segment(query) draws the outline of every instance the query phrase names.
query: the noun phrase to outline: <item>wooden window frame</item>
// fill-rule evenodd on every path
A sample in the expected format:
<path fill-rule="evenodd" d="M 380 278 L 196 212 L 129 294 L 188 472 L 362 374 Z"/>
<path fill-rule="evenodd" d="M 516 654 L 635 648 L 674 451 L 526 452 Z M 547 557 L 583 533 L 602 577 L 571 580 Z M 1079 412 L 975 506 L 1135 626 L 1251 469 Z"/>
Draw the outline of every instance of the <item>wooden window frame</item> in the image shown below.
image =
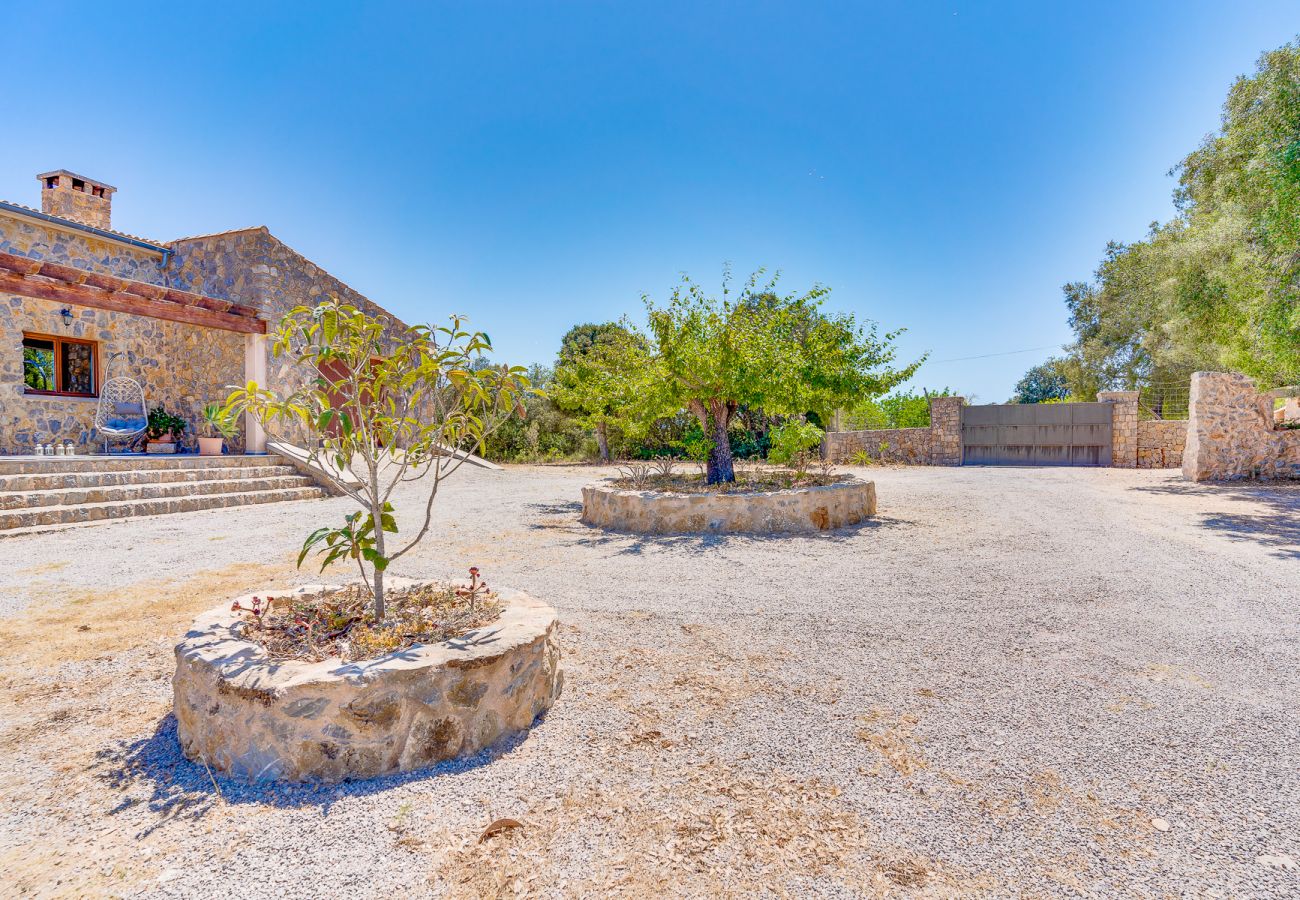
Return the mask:
<path fill-rule="evenodd" d="M 99 341 L 33 332 L 23 332 L 24 346 L 28 339 L 51 341 L 54 346 L 54 372 L 57 389 L 53 391 L 35 390 L 24 385 L 24 395 L 55 397 L 98 398 L 101 384 L 101 355 L 99 351 Z M 73 344 L 86 345 L 91 347 L 93 388 L 92 392 L 75 392 L 62 390 L 62 344 Z"/>

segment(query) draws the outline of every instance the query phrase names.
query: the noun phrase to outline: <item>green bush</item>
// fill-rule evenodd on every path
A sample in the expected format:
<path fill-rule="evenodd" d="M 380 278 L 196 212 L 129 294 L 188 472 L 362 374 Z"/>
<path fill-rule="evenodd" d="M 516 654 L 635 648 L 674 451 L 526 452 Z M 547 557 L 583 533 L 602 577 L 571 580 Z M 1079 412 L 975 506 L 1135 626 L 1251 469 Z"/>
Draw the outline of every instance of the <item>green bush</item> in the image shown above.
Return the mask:
<path fill-rule="evenodd" d="M 769 461 L 779 464 L 786 465 L 797 463 L 818 448 L 824 436 L 822 429 L 808 422 L 791 421 L 771 430 L 771 444 L 768 454 Z"/>

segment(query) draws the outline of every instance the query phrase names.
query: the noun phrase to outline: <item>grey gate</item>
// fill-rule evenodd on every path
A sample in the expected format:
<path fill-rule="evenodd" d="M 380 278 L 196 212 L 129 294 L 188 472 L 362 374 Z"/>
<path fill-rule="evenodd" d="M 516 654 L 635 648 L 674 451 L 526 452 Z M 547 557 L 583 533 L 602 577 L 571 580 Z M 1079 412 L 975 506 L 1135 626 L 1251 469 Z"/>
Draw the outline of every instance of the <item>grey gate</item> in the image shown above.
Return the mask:
<path fill-rule="evenodd" d="M 1113 403 L 1058 403 L 964 406 L 961 412 L 961 429 L 963 445 L 963 465 L 1073 466 L 1110 466 L 1111 460 Z"/>

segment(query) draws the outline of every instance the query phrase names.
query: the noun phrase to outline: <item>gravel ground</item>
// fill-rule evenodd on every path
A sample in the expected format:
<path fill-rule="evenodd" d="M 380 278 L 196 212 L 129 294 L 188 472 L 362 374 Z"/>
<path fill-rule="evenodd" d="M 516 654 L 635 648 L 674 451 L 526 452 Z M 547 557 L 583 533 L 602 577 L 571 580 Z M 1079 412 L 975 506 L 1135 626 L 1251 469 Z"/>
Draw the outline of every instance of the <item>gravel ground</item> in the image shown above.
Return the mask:
<path fill-rule="evenodd" d="M 1294 705 L 1300 658 L 1300 491 L 1293 487 L 1193 486 L 1164 471 L 898 468 L 859 470 L 878 482 L 880 514 L 867 525 L 820 537 L 640 537 L 599 532 L 577 523 L 579 490 L 599 469 L 515 467 L 499 472 L 466 469 L 445 488 L 435 532 L 397 574 L 441 578 L 478 564 L 493 583 L 524 589 L 555 604 L 564 623 L 566 694 L 529 736 L 498 753 L 408 776 L 332 787 L 253 787 L 216 779 L 178 755 L 170 707 L 171 647 L 193 614 L 241 592 L 314 575 L 292 569 L 304 533 L 349 509 L 342 499 L 173 515 L 0 541 L 0 893 L 11 896 L 269 897 L 763 895 L 1300 895 L 1300 787 L 1300 714 Z M 487 824 L 505 816 L 524 824 L 480 841 Z"/>

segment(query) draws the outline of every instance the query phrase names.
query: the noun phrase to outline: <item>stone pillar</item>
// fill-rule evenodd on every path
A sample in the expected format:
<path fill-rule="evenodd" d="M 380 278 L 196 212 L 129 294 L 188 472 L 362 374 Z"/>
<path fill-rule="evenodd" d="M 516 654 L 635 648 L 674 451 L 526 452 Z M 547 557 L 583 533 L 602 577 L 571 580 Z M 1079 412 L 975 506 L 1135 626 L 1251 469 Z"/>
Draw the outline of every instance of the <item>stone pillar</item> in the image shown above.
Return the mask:
<path fill-rule="evenodd" d="M 267 359 L 268 349 L 267 337 L 263 334 L 245 334 L 244 382 L 254 381 L 260 386 L 266 387 L 268 367 Z M 245 453 L 261 454 L 266 452 L 266 435 L 261 425 L 252 414 L 246 413 L 244 417 Z"/>
<path fill-rule="evenodd" d="M 1106 391 L 1098 393 L 1097 401 L 1114 405 L 1112 423 L 1112 467 L 1136 468 L 1138 463 L 1138 406 L 1140 391 Z"/>
<path fill-rule="evenodd" d="M 963 397 L 946 396 L 930 398 L 931 465 L 960 466 L 963 460 L 963 451 L 961 435 L 961 409 L 965 402 Z"/>
<path fill-rule="evenodd" d="M 1273 413 L 1274 395 L 1259 393 L 1253 380 L 1241 373 L 1197 372 L 1192 375 L 1189 408 L 1188 433 L 1183 456 L 1183 476 L 1194 481 L 1252 478 L 1300 477 L 1300 432 L 1275 429 Z"/>

